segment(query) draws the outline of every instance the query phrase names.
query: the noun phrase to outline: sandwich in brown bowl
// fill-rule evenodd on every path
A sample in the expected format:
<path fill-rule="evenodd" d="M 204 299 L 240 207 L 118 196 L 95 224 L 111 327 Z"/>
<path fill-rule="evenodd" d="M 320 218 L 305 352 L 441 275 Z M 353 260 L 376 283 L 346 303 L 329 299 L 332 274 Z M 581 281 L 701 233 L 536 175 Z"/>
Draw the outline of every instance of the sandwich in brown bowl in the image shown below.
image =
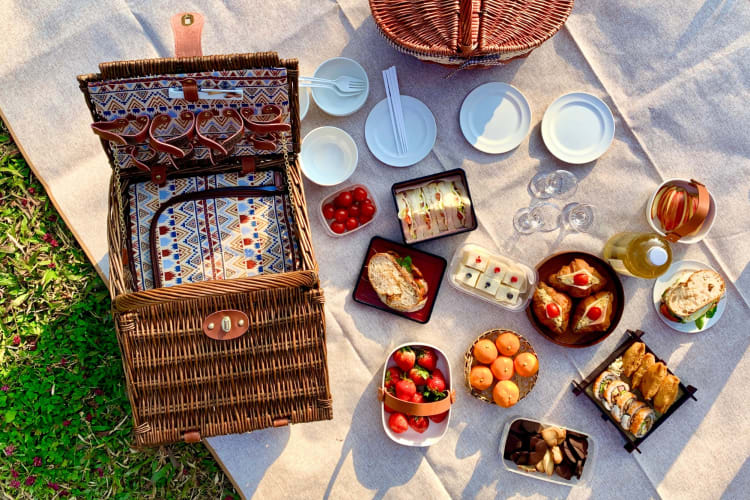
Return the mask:
<path fill-rule="evenodd" d="M 428 284 L 417 267 L 413 264 L 410 256 L 402 257 L 394 251 L 376 253 L 370 258 L 367 268 L 369 282 L 382 302 L 388 307 L 398 311 L 407 312 L 414 312 L 423 308 L 427 302 Z"/>
<path fill-rule="evenodd" d="M 603 289 L 607 281 L 596 269 L 587 263 L 584 259 L 576 258 L 570 264 L 563 266 L 554 274 L 549 277 L 549 284 L 557 290 L 566 293 L 572 297 L 577 298 L 583 298 L 598 292 Z"/>
<path fill-rule="evenodd" d="M 590 296 L 579 302 L 572 319 L 572 329 L 575 334 L 583 334 L 593 332 L 604 332 L 609 328 L 613 311 L 613 303 L 614 297 L 611 292 L 603 291 Z"/>
<path fill-rule="evenodd" d="M 533 311 L 540 322 L 554 333 L 559 335 L 566 331 L 568 326 L 572 305 L 571 299 L 566 295 L 557 291 L 541 281 L 533 294 L 532 305 Z"/>

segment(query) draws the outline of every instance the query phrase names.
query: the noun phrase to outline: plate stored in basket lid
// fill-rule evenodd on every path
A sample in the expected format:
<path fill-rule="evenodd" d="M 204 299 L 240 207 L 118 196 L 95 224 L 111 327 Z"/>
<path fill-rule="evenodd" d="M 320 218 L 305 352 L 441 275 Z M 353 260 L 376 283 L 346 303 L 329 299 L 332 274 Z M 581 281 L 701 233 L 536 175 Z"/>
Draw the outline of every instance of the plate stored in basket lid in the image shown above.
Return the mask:
<path fill-rule="evenodd" d="M 390 0 L 370 0 L 372 15 L 381 33 L 399 50 L 423 60 L 452 66 L 477 67 L 501 64 L 519 57 L 524 57 L 556 33 L 564 24 L 572 9 L 574 0 L 501 0 L 493 1 L 471 0 L 428 0 L 417 2 L 394 2 Z"/>

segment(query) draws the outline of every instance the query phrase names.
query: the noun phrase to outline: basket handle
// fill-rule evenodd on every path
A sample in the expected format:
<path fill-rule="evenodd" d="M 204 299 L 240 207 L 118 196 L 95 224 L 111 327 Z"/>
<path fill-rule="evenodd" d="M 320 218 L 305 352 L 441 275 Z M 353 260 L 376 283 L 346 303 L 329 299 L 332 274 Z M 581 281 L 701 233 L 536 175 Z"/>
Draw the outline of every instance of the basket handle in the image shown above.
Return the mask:
<path fill-rule="evenodd" d="M 696 210 L 690 219 L 667 234 L 666 239 L 673 243 L 677 242 L 679 239 L 688 235 L 695 231 L 705 220 L 708 214 L 710 207 L 710 196 L 705 186 L 701 183 L 692 178 L 690 183 L 698 190 L 698 204 Z"/>
<path fill-rule="evenodd" d="M 438 415 L 449 410 L 451 406 L 455 401 L 455 390 L 448 391 L 448 397 L 439 401 L 424 403 L 417 403 L 404 401 L 385 391 L 382 387 L 378 387 L 378 399 L 384 402 L 390 408 L 394 410 L 408 415 L 419 416 L 429 416 Z"/>
<path fill-rule="evenodd" d="M 475 15 L 474 9 L 473 0 L 459 0 L 458 49 L 460 54 L 465 56 L 474 52 L 477 47 L 477 40 L 474 39 L 472 33 L 473 20 Z"/>

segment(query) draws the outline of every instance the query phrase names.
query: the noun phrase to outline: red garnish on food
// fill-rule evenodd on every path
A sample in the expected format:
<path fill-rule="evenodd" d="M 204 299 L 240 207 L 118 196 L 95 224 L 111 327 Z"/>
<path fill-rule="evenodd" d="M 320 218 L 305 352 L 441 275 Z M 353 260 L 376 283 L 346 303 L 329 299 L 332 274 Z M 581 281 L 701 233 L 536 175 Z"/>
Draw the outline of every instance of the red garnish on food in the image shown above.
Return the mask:
<path fill-rule="evenodd" d="M 660 312 L 669 320 L 675 322 L 679 322 L 679 319 L 672 315 L 669 311 L 666 305 L 667 304 L 661 303 L 660 308 Z"/>
<path fill-rule="evenodd" d="M 477 256 L 475 260 L 476 263 L 481 263 L 482 261 L 481 257 Z"/>
<path fill-rule="evenodd" d="M 589 278 L 587 274 L 583 273 L 577 273 L 579 274 L 575 274 L 573 280 L 575 285 L 582 286 L 588 284 L 589 280 Z"/>
<path fill-rule="evenodd" d="M 592 307 L 587 311 L 586 315 L 590 320 L 594 321 L 601 317 L 602 313 L 602 312 L 601 308 L 594 306 L 596 307 Z"/>
<path fill-rule="evenodd" d="M 500 267 L 495 267 L 494 269 L 494 273 L 499 273 L 501 271 Z"/>
<path fill-rule="evenodd" d="M 516 276 L 512 276 L 510 281 L 512 282 L 510 283 L 514 283 L 518 281 L 518 278 Z"/>
<path fill-rule="evenodd" d="M 560 310 L 558 305 L 554 303 L 551 303 L 546 305 L 546 315 L 550 318 L 555 318 L 559 316 L 560 314 Z"/>

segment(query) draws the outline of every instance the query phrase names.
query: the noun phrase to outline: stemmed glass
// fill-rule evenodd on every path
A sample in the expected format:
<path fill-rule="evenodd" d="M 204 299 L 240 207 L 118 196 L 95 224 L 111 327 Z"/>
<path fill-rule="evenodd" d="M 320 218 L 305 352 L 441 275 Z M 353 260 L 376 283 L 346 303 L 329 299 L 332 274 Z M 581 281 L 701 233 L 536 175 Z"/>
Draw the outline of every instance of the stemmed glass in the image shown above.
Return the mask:
<path fill-rule="evenodd" d="M 576 176 L 571 172 L 564 170 L 557 170 L 550 173 L 537 173 L 530 181 L 528 187 L 529 193 L 536 198 L 543 199 L 553 198 L 564 199 L 572 197 L 576 193 L 578 181 Z"/>
<path fill-rule="evenodd" d="M 551 203 L 545 202 L 518 210 L 514 216 L 513 221 L 514 228 L 521 234 L 530 234 L 538 231 L 543 232 L 548 232 L 559 228 L 561 221 L 560 217 L 561 211 L 559 207 Z"/>
<path fill-rule="evenodd" d="M 579 232 L 587 232 L 592 228 L 594 219 L 594 205 L 582 203 L 574 202 L 566 205 L 563 209 L 559 217 L 559 224 L 567 229 Z"/>

